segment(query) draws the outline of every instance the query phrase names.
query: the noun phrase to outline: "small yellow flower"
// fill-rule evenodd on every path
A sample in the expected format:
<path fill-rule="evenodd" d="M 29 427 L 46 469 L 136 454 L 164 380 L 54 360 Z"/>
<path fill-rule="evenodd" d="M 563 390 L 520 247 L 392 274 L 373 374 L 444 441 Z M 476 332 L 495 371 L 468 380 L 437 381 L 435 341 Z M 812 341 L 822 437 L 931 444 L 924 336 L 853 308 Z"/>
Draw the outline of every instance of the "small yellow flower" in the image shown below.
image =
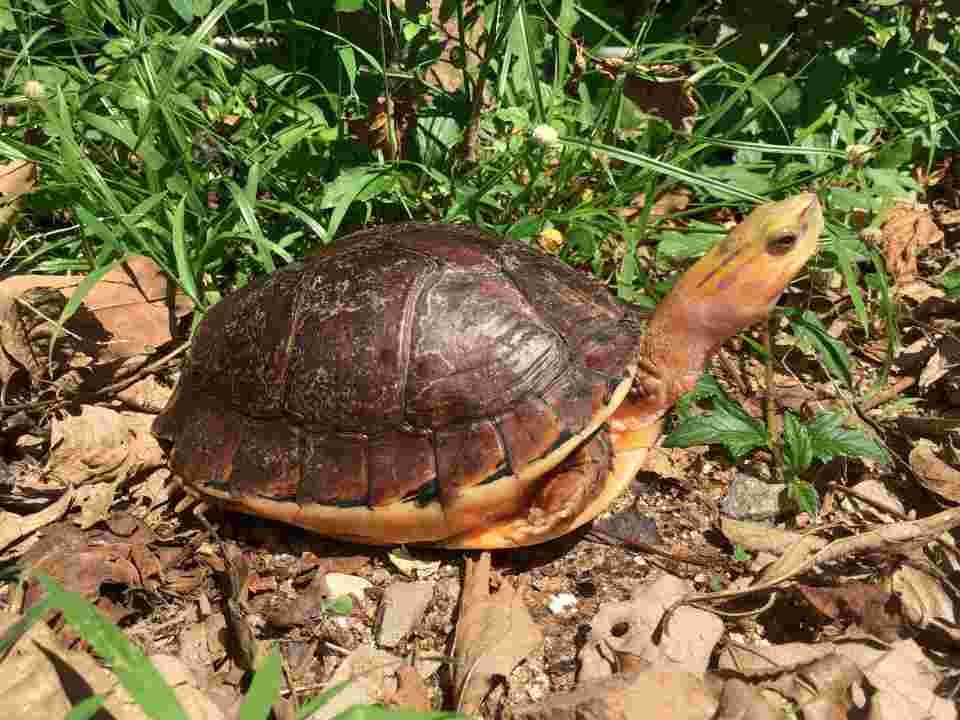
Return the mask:
<path fill-rule="evenodd" d="M 554 228 L 547 228 L 542 230 L 538 238 L 538 242 L 541 248 L 546 252 L 552 254 L 557 254 L 564 245 L 565 239 L 562 233 L 558 230 Z"/>
<path fill-rule="evenodd" d="M 559 135 L 556 129 L 551 126 L 546 124 L 542 124 L 533 129 L 532 136 L 535 143 L 544 147 L 551 147 L 559 143 Z"/>

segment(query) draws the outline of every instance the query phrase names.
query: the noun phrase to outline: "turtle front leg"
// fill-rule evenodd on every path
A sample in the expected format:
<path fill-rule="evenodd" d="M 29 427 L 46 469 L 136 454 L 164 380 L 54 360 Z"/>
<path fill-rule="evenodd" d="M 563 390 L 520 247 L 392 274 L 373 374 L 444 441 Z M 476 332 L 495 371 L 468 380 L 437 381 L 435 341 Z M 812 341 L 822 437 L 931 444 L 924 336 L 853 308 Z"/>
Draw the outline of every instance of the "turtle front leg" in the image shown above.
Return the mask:
<path fill-rule="evenodd" d="M 587 442 L 570 455 L 565 461 L 543 477 L 536 487 L 525 506 L 525 512 L 469 531 L 438 543 L 442 547 L 462 549 L 501 549 L 538 544 L 567 533 L 591 518 L 581 519 L 586 508 L 593 505 L 596 498 L 603 495 L 608 479 L 612 473 L 613 450 L 608 432 L 602 428 Z"/>

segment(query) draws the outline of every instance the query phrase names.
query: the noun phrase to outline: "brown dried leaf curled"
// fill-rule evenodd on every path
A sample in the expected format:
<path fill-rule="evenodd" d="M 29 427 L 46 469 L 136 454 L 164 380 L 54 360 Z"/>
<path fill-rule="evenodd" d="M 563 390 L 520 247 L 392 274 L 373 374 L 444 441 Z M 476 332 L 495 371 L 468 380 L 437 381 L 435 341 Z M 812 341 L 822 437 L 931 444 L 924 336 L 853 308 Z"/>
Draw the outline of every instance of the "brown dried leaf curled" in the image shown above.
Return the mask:
<path fill-rule="evenodd" d="M 521 661 L 540 647 L 543 641 L 542 631 L 534 622 L 524 603 L 522 586 L 516 588 L 505 582 L 492 596 L 489 589 L 491 562 L 490 553 L 484 552 L 478 561 L 467 559 L 460 609 L 455 638 L 455 659 L 454 679 L 458 710 L 468 714 L 475 714 L 497 677 L 506 678 Z"/>

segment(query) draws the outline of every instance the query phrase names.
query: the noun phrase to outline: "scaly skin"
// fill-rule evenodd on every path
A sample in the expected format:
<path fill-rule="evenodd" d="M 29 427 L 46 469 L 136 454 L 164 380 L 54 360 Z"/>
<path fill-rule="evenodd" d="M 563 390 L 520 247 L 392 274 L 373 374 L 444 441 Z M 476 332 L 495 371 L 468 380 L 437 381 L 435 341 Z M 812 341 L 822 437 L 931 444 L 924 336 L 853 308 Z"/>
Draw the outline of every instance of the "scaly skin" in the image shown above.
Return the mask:
<path fill-rule="evenodd" d="M 824 225 L 821 210 L 815 194 L 804 194 L 782 201 L 761 206 L 681 277 L 669 295 L 660 304 L 639 344 L 634 392 L 619 406 L 607 423 L 613 449 L 612 467 L 592 497 L 586 489 L 598 483 L 585 471 L 578 473 L 557 471 L 551 474 L 527 513 L 438 543 L 444 547 L 487 549 L 537 544 L 567 533 L 598 516 L 625 489 L 642 466 L 650 449 L 660 441 L 663 416 L 682 394 L 692 390 L 710 358 L 727 339 L 765 318 L 783 291 L 816 250 L 818 237 Z M 556 497 L 568 500 L 557 504 Z"/>

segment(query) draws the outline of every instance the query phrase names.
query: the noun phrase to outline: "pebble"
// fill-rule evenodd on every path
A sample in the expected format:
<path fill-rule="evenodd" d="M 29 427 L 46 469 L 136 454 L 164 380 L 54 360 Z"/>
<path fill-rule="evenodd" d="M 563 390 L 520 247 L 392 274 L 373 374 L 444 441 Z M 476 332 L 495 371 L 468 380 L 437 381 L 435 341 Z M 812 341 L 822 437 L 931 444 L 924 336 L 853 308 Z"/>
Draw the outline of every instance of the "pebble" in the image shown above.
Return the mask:
<path fill-rule="evenodd" d="M 390 648 L 397 646 L 422 620 L 428 606 L 433 598 L 435 584 L 426 582 L 398 582 L 387 587 L 384 592 L 380 608 L 377 641 L 381 647 Z"/>
<path fill-rule="evenodd" d="M 347 595 L 352 595 L 357 603 L 363 604 L 365 597 L 365 589 L 373 587 L 371 582 L 362 577 L 339 573 L 327 573 L 324 577 L 324 581 L 326 586 L 328 599 L 331 600 Z"/>
<path fill-rule="evenodd" d="M 559 615 L 575 609 L 577 605 L 577 598 L 573 595 L 569 593 L 560 593 L 551 597 L 547 608 L 555 615 Z"/>

